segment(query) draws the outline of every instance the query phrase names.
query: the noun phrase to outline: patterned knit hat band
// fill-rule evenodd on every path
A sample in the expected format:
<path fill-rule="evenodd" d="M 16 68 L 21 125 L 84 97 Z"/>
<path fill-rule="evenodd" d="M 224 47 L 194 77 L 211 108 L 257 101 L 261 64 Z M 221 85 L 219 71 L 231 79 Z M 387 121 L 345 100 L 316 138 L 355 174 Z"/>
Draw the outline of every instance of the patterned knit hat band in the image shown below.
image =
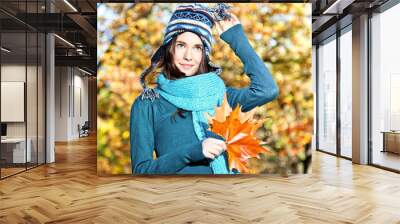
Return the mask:
<path fill-rule="evenodd" d="M 165 45 L 171 41 L 174 37 L 184 32 L 192 32 L 198 35 L 202 41 L 205 46 L 206 52 L 208 56 L 211 52 L 211 46 L 214 41 L 212 35 L 212 28 L 214 24 L 212 14 L 197 5 L 184 5 L 177 8 L 173 14 L 166 28 L 164 38 L 163 45 Z"/>

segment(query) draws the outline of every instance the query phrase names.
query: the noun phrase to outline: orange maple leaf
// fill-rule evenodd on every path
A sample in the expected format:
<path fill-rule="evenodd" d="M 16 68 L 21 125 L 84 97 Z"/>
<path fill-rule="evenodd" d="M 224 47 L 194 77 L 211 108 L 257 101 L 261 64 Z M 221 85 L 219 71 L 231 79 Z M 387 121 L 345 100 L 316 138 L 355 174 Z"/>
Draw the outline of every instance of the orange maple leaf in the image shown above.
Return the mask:
<path fill-rule="evenodd" d="M 260 146 L 264 143 L 256 138 L 256 130 L 262 125 L 265 120 L 257 120 L 253 119 L 255 111 L 254 109 L 245 113 L 241 111 L 241 106 L 237 105 L 233 111 L 229 104 L 225 95 L 222 105 L 215 108 L 215 113 L 213 117 L 211 117 L 206 113 L 211 131 L 221 136 L 226 140 L 228 157 L 229 168 L 232 170 L 233 168 L 237 169 L 240 173 L 249 173 L 248 159 L 254 157 L 259 158 L 259 153 L 268 152 L 267 148 Z"/>

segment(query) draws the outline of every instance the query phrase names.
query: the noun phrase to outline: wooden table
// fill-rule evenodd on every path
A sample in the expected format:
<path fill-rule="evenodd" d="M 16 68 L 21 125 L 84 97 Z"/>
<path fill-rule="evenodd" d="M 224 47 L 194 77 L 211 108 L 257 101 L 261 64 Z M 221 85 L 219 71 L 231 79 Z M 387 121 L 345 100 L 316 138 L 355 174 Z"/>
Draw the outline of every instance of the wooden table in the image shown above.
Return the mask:
<path fill-rule="evenodd" d="M 398 154 L 400 154 L 400 131 L 384 131 L 380 133 L 383 133 L 383 151 L 381 152 L 390 152 Z"/>

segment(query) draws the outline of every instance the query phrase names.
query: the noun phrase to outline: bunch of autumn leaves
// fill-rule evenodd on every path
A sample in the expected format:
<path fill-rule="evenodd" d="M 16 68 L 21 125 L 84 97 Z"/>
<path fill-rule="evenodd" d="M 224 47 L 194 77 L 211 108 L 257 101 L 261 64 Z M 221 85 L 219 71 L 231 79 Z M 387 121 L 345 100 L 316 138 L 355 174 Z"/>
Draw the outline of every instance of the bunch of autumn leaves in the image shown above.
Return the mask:
<path fill-rule="evenodd" d="M 248 112 L 242 112 L 239 104 L 232 110 L 225 95 L 222 105 L 220 107 L 216 107 L 214 116 L 210 116 L 206 114 L 211 131 L 219 135 L 224 138 L 227 146 L 228 162 L 230 171 L 231 170 L 235 169 L 241 173 L 255 173 L 249 166 L 249 158 L 259 158 L 260 153 L 266 153 L 270 151 L 265 145 L 265 143 L 257 139 L 256 134 L 257 129 L 264 123 L 266 119 L 257 120 L 253 118 L 255 113 L 255 109 Z"/>

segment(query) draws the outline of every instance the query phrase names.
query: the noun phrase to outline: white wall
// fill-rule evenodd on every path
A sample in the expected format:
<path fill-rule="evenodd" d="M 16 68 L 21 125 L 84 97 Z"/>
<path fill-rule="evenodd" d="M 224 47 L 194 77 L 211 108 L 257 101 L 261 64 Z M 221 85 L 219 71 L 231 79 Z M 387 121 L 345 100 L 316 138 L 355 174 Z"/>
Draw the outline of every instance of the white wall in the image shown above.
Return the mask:
<path fill-rule="evenodd" d="M 55 106 L 56 132 L 55 141 L 67 141 L 79 138 L 78 128 L 78 124 L 83 125 L 88 119 L 88 78 L 84 76 L 84 74 L 75 68 L 69 67 L 56 67 L 56 81 Z"/>
<path fill-rule="evenodd" d="M 68 140 L 68 115 L 69 117 L 68 110 L 68 99 L 69 101 L 68 92 L 68 87 L 70 83 L 68 73 L 68 67 L 56 67 L 55 70 L 55 141 L 64 141 Z"/>

